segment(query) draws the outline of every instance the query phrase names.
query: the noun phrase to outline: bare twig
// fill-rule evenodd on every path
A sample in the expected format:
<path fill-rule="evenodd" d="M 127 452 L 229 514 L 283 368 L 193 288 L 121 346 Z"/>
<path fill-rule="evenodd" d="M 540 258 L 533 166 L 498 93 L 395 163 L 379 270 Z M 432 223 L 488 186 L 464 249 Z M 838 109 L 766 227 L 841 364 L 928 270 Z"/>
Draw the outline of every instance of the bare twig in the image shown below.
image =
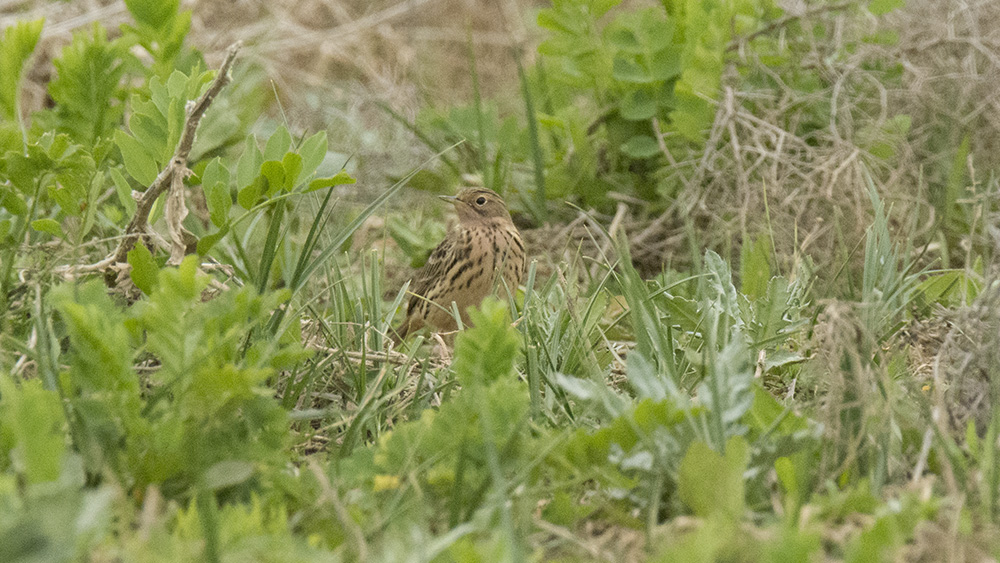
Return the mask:
<path fill-rule="evenodd" d="M 182 179 L 191 172 L 187 169 L 187 160 L 193 145 L 197 128 L 203 115 L 217 96 L 230 80 L 229 71 L 243 43 L 237 42 L 229 47 L 225 58 L 211 85 L 199 99 L 187 106 L 186 111 L 187 115 L 179 142 L 174 154 L 167 165 L 160 173 L 138 202 L 136 212 L 126 228 L 125 235 L 111 258 L 111 264 L 126 261 L 127 254 L 148 228 L 148 218 L 154 202 L 168 189 L 183 189 Z M 174 232 L 170 238 L 174 240 Z"/>
<path fill-rule="evenodd" d="M 799 20 L 830 12 L 846 10 L 857 5 L 856 1 L 848 1 L 835 4 L 817 6 L 799 13 L 786 16 L 773 21 L 764 27 L 745 36 L 733 39 L 727 46 L 727 51 L 734 51 L 740 49 L 741 46 L 759 37 L 773 32 Z"/>

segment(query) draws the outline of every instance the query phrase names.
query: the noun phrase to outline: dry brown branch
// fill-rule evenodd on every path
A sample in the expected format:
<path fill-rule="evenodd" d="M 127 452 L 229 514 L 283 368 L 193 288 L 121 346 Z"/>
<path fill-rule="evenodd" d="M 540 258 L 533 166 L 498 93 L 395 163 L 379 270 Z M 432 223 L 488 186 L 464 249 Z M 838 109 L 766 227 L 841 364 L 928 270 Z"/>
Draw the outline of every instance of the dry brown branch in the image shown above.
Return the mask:
<path fill-rule="evenodd" d="M 205 112 L 220 92 L 230 82 L 229 72 L 238 52 L 242 46 L 242 42 L 236 42 L 228 48 L 226 56 L 210 87 L 194 103 L 189 103 L 186 109 L 186 117 L 181 136 L 174 154 L 167 165 L 160 173 L 138 202 L 136 211 L 125 231 L 125 235 L 111 258 L 111 263 L 125 262 L 129 252 L 148 227 L 148 217 L 155 201 L 168 189 L 183 190 L 183 180 L 190 172 L 187 168 L 187 160 L 193 145 L 198 125 Z M 174 259 L 173 244 L 170 259 Z M 171 232 L 171 241 L 175 239 L 175 234 Z"/>

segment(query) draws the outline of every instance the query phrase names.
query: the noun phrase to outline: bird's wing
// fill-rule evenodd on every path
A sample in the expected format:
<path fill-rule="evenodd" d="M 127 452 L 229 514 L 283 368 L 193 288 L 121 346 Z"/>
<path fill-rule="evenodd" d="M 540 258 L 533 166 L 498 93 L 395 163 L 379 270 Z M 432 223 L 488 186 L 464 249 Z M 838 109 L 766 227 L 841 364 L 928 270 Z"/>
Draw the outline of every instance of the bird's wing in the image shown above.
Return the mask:
<path fill-rule="evenodd" d="M 410 291 L 412 294 L 407 307 L 408 315 L 414 311 L 420 304 L 425 301 L 436 280 L 440 279 L 445 275 L 454 256 L 454 249 L 461 235 L 460 231 L 456 230 L 449 233 L 445 238 L 432 252 L 424 266 L 416 272 Z"/>

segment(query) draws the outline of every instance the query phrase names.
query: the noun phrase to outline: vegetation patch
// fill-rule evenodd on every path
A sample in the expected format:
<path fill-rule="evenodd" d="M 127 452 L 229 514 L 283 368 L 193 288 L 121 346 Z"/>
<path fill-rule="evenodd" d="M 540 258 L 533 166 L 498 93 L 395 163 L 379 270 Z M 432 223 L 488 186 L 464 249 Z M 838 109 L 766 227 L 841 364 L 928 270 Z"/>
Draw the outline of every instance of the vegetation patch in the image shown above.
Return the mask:
<path fill-rule="evenodd" d="M 996 559 L 1000 518 L 997 236 L 998 43 L 995 3 L 951 5 L 928 0 L 845 2 L 555 0 L 551 2 L 277 2 L 241 10 L 149 0 L 80 5 L 40 1 L 17 3 L 0 30 L 0 561 L 926 561 Z M 444 335 L 422 327 L 397 342 L 414 274 L 455 221 L 428 200 L 470 185 L 502 194 L 529 255 L 522 283 L 454 316 L 468 326 Z M 387 88 L 386 66 L 399 71 Z"/>

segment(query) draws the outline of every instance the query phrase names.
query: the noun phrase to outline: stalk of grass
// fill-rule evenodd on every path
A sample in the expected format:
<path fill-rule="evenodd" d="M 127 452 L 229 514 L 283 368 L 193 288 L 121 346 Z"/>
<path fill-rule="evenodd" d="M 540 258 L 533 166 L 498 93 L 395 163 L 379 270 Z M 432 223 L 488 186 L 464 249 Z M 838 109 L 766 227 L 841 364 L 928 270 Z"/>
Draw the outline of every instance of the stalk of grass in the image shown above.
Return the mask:
<path fill-rule="evenodd" d="M 547 201 L 544 159 L 540 142 L 535 108 L 533 98 L 528 80 L 522 64 L 521 55 L 517 49 L 512 49 L 512 56 L 516 63 L 524 104 L 532 155 L 533 169 L 535 184 L 534 196 L 533 201 L 534 205 L 530 207 L 531 212 L 538 224 L 543 224 L 547 218 Z"/>
<path fill-rule="evenodd" d="M 525 356 L 525 369 L 527 376 L 531 406 L 531 413 L 533 418 L 539 416 L 541 412 L 541 378 L 538 367 L 536 350 L 527 338 L 525 338 L 524 352 Z M 537 270 L 537 260 L 532 260 L 529 266 L 525 286 L 524 302 L 526 309 L 534 295 L 533 291 Z M 510 301 L 511 311 L 516 310 L 512 295 Z M 522 328 L 522 334 L 527 332 Z"/>
<path fill-rule="evenodd" d="M 274 208 L 270 216 L 268 231 L 262 250 L 260 262 L 257 274 L 257 288 L 259 293 L 263 293 L 266 291 L 271 271 L 277 251 L 277 247 L 280 241 L 279 236 L 282 229 L 282 224 L 284 216 L 285 204 L 282 200 L 274 204 Z"/>
<path fill-rule="evenodd" d="M 0 260 L 0 307 L 0 332 L 5 329 L 7 313 L 10 307 L 10 295 L 13 290 L 13 276 L 16 259 L 21 245 L 29 234 L 29 226 L 35 214 L 43 183 L 49 173 L 45 173 L 35 180 L 35 191 L 28 212 L 24 217 L 16 216 L 17 220 L 12 230 L 14 243 L 6 248 Z"/>
<path fill-rule="evenodd" d="M 461 175 L 461 170 L 450 157 L 444 154 L 444 148 L 440 144 L 436 142 L 425 132 L 412 122 L 383 102 L 375 102 L 379 107 L 388 114 L 391 118 L 399 123 L 412 133 L 428 148 L 433 152 L 441 154 L 441 161 L 457 176 Z"/>
<path fill-rule="evenodd" d="M 206 490 L 202 490 L 196 493 L 196 504 L 205 542 L 203 556 L 208 563 L 220 563 L 220 538 L 217 500 L 213 492 Z"/>
<path fill-rule="evenodd" d="M 484 176 L 483 180 L 485 185 L 490 186 L 494 185 L 494 179 L 485 177 L 489 171 L 487 164 L 487 150 L 485 138 L 485 118 L 484 114 L 474 45 L 471 35 L 471 28 L 467 27 L 467 48 L 469 64 L 469 70 L 473 93 L 473 101 L 476 115 L 477 137 L 477 155 L 478 167 L 480 171 Z"/>
<path fill-rule="evenodd" d="M 324 249 L 314 258 L 310 255 L 300 251 L 300 259 L 296 269 L 297 276 L 293 277 L 289 286 L 293 296 L 299 293 L 305 286 L 308 281 L 347 241 L 364 222 L 391 197 L 397 193 L 417 172 L 439 157 L 441 153 L 437 153 L 388 188 L 358 214 L 353 221 L 344 227 L 329 241 Z M 270 334 L 277 334 L 278 329 L 289 308 L 282 308 L 277 310 L 269 323 Z M 320 233 L 319 226 L 328 219 L 321 213 L 314 217 L 310 232 Z M 451 150 L 459 143 L 447 147 L 446 151 Z M 312 244 L 310 248 L 315 249 L 316 245 Z"/>

